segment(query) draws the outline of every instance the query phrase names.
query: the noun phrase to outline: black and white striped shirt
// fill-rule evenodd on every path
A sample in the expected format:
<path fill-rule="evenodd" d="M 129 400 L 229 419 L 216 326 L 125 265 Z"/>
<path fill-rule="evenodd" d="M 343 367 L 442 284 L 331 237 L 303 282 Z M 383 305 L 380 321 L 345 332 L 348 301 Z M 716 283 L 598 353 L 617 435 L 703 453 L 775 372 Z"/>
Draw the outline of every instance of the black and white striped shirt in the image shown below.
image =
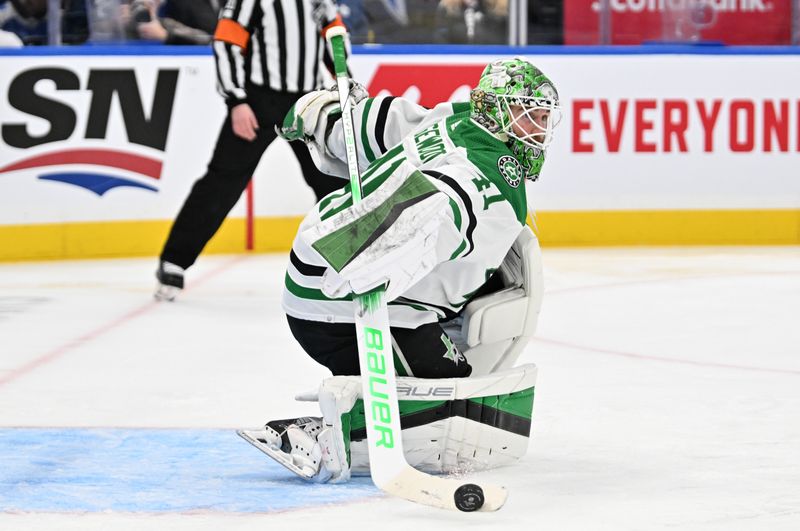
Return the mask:
<path fill-rule="evenodd" d="M 324 39 L 324 32 L 331 26 L 342 25 L 334 0 L 228 0 L 221 11 L 213 45 L 217 65 L 218 87 L 230 107 L 246 100 L 246 83 L 288 93 L 308 92 L 322 87 L 323 79 L 322 68 L 326 66 L 332 71 L 331 53 Z"/>

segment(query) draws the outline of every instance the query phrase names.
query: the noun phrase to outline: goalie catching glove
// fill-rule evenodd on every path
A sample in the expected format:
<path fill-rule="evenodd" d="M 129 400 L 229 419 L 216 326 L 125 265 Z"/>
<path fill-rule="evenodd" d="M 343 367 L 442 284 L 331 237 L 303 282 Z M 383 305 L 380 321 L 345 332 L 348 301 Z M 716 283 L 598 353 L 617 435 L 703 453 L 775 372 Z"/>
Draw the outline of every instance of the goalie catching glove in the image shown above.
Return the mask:
<path fill-rule="evenodd" d="M 313 91 L 299 98 L 286 115 L 280 128 L 276 128 L 278 135 L 288 141 L 300 140 L 307 141 L 315 138 L 322 141 L 330 120 L 331 125 L 341 114 L 338 89 L 334 86 L 330 89 Z M 368 97 L 366 89 L 359 83 L 351 80 L 350 95 L 354 104 Z"/>

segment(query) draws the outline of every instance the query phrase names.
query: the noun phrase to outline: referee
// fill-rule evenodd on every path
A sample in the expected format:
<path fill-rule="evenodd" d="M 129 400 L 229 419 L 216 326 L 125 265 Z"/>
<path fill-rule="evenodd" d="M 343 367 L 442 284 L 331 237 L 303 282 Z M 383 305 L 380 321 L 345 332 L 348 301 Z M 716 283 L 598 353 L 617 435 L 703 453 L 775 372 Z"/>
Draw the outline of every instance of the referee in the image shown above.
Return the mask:
<path fill-rule="evenodd" d="M 158 286 L 154 297 L 159 300 L 173 300 L 184 284 L 184 271 L 192 265 L 244 191 L 264 152 L 276 137 L 275 125 L 280 125 L 291 106 L 304 94 L 322 87 L 322 68 L 333 71 L 331 54 L 323 36 L 328 28 L 343 25 L 333 0 L 228 0 L 220 13 L 213 44 L 219 90 L 229 109 L 205 175 L 195 183 L 176 219 L 161 254 L 157 272 Z M 345 184 L 342 180 L 322 174 L 314 164 L 304 144 L 292 142 L 291 147 L 300 164 L 304 178 L 319 199 Z"/>

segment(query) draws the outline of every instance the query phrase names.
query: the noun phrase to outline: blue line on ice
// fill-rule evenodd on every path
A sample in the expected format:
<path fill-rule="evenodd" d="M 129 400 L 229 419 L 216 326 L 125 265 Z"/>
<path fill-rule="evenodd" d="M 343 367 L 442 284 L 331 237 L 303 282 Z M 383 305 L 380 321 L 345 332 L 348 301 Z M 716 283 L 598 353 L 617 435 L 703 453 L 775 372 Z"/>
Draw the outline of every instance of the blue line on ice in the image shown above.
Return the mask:
<path fill-rule="evenodd" d="M 376 496 L 380 493 L 368 477 L 355 478 L 346 484 L 334 485 L 308 483 L 292 474 L 237 436 L 234 430 L 206 429 L 145 429 L 1 428 L 0 433 L 0 511 L 69 512 L 121 511 L 128 512 L 165 512 L 210 511 L 251 513 L 279 511 L 296 508 L 319 506 Z"/>

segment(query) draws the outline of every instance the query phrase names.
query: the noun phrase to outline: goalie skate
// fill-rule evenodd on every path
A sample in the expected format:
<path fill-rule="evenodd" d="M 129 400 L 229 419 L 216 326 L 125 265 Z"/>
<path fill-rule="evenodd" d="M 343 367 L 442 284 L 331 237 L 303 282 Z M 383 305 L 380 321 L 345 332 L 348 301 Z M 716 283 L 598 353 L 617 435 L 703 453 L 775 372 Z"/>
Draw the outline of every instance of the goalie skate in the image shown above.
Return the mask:
<path fill-rule="evenodd" d="M 322 426 L 319 419 L 311 417 L 304 417 L 296 419 L 270 421 L 262 428 L 249 430 L 245 429 L 237 430 L 237 434 L 261 451 L 294 473 L 307 480 L 312 480 L 318 475 L 322 458 L 322 452 L 315 438 Z"/>

